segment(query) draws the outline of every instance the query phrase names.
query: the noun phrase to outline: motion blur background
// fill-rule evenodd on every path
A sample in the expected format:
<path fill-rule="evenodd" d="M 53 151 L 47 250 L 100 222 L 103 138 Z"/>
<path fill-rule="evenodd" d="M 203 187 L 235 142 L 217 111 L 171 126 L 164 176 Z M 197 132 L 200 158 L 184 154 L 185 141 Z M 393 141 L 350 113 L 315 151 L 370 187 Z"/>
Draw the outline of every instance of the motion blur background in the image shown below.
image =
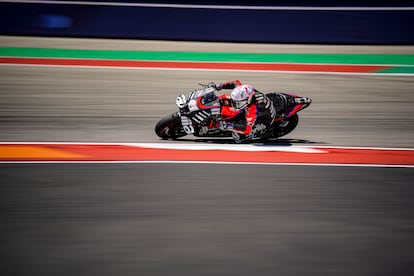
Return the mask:
<path fill-rule="evenodd" d="M 0 164 L 1 246 L 1 275 L 115 275 L 381 275 L 412 275 L 414 271 L 414 180 L 413 168 L 329 167 L 191 164 Z M 117 142 L 161 142 L 152 130 L 158 119 L 175 111 L 175 97 L 192 89 L 200 82 L 239 79 L 263 91 L 281 90 L 312 98 L 314 102 L 310 108 L 301 113 L 301 122 L 295 131 L 274 144 L 279 145 L 315 145 L 414 148 L 413 75 L 321 74 L 259 72 L 155 70 L 6 65 L 0 66 L 0 141 Z M 295 53 L 414 54 L 414 4 L 408 1 L 311 1 L 212 1 L 147 1 L 140 3 L 133 1 L 0 1 L 0 47 L 168 51 L 232 52 L 249 53 Z M 208 142 L 201 139 L 188 138 L 180 141 L 186 143 Z"/>
<path fill-rule="evenodd" d="M 66 1 L 1 1 L 0 31 L 4 34 L 118 38 L 177 40 L 198 41 L 291 43 L 344 44 L 412 44 L 414 40 L 412 33 L 414 32 L 412 2 L 399 0 L 393 1 L 386 0 L 374 1 L 344 1 L 340 0 L 330 1 L 322 0 L 310 1 L 253 1 L 249 0 L 235 1 L 219 1 L 215 0 L 201 1 L 163 1 L 149 0 L 144 3 L 137 1 Z"/>

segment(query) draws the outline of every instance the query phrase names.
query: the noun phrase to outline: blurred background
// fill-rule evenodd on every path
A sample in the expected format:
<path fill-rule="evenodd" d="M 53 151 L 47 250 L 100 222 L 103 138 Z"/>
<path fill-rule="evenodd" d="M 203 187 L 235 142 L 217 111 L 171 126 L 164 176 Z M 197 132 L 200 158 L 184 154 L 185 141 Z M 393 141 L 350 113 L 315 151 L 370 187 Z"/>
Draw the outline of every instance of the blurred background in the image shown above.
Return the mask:
<path fill-rule="evenodd" d="M 414 43 L 412 17 L 413 13 L 412 2 L 399 0 L 393 1 L 385 0 L 373 1 L 344 1 L 340 0 L 330 1 L 323 0 L 313 1 L 253 1 L 249 0 L 235 1 L 219 1 L 215 0 L 201 1 L 117 1 L 42 1 L 1 1 L 0 30 L 2 34 L 27 35 L 93 37 L 204 41 L 288 43 L 347 44 L 410 44 Z"/>
<path fill-rule="evenodd" d="M 68 275 L 276 275 L 388 275 L 392 274 L 409 275 L 413 273 L 414 231 L 413 168 L 328 167 L 190 164 L 0 164 L 1 275 L 51 274 Z M 414 80 L 411 60 L 414 54 L 414 3 L 407 1 L 212 1 L 0 1 L 0 51 L 5 58 L 5 49 L 70 49 L 128 51 L 251 53 L 391 55 L 407 57 L 407 63 L 400 64 L 406 74 L 338 74 L 291 72 L 194 71 L 50 66 L 0 65 L 0 141 L 113 142 L 175 142 L 158 140 L 153 130 L 159 119 L 175 111 L 175 97 L 196 87 L 198 83 L 219 82 L 238 79 L 266 92 L 283 91 L 313 98 L 312 106 L 300 113 L 299 127 L 275 145 L 295 145 L 414 148 Z M 179 143 L 208 142 L 190 137 Z"/>

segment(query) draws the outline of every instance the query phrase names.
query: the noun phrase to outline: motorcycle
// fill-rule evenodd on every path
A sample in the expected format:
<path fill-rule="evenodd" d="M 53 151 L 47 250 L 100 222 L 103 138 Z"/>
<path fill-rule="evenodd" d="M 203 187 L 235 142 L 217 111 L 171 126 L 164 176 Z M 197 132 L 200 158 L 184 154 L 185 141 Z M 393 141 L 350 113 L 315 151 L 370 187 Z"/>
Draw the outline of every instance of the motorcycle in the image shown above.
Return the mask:
<path fill-rule="evenodd" d="M 197 137 L 231 137 L 233 128 L 238 129 L 238 124 L 242 123 L 244 117 L 243 110 L 237 110 L 231 107 L 231 100 L 228 94 L 219 96 L 216 94 L 217 90 L 214 86 L 200 84 L 204 88 L 192 90 L 187 97 L 185 95 L 181 95 L 176 98 L 176 104 L 179 110 L 159 120 L 155 127 L 155 132 L 161 139 L 176 139 L 188 135 L 193 135 Z M 273 92 L 265 94 L 270 100 L 272 106 L 270 114 L 263 114 L 257 118 L 261 118 L 261 124 L 256 122 L 253 135 L 254 139 L 260 139 L 265 140 L 271 138 L 278 138 L 288 134 L 294 130 L 297 126 L 299 121 L 298 112 L 306 108 L 311 104 L 312 100 L 308 98 L 286 93 Z"/>

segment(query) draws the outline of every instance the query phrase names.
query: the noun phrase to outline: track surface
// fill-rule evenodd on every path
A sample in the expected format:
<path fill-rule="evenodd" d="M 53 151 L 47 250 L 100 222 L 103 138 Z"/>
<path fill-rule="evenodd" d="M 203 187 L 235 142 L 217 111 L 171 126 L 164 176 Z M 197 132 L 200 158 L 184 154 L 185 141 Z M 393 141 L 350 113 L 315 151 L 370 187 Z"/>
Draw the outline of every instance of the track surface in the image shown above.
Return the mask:
<path fill-rule="evenodd" d="M 280 74 L 272 73 L 213 72 L 149 71 L 140 70 L 88 69 L 8 66 L 0 67 L 1 94 L 0 111 L 2 122 L 1 141 L 53 141 L 152 142 L 156 139 L 153 130 L 155 124 L 161 117 L 176 111 L 175 98 L 177 94 L 191 90 L 199 82 L 230 80 L 237 78 L 247 83 L 254 83 L 260 91 L 286 91 L 313 98 L 313 102 L 311 107 L 300 114 L 302 119 L 298 128 L 285 138 L 303 140 L 309 143 L 330 144 L 347 146 L 412 147 L 414 139 L 413 119 L 414 117 L 412 87 L 414 82 L 412 77 L 396 77 L 333 75 Z"/>
<path fill-rule="evenodd" d="M 1 240 L 0 256 L 5 275 L 43 274 L 74 275 L 276 275 L 391 275 L 409 275 L 413 273 L 414 231 L 414 171 L 410 168 L 374 168 L 279 166 L 160 164 L 82 164 L 2 164 L 0 168 Z M 0 66 L 0 141 L 143 142 L 175 143 L 157 140 L 152 129 L 160 117 L 175 111 L 174 103 L 176 95 L 192 89 L 199 82 L 239 79 L 263 91 L 286 91 L 309 97 L 314 101 L 311 107 L 303 112 L 298 129 L 278 143 L 298 145 L 402 147 L 414 148 L 413 78 L 390 76 L 213 72 L 43 67 Z M 259 45 L 227 45 L 197 44 L 198 50 L 226 47 L 253 52 L 264 51 L 286 52 L 291 50 L 311 52 L 362 52 L 366 51 L 412 53 L 412 47 L 367 48 L 363 47 L 299 47 Z M 2 37 L 0 41 L 4 46 L 15 46 L 76 45 L 80 47 L 130 49 L 139 46 L 145 50 L 154 44 L 134 42 L 83 41 L 55 39 L 34 39 Z M 157 48 L 173 50 L 181 45 L 159 43 Z M 216 142 L 189 137 L 181 142 Z"/>
<path fill-rule="evenodd" d="M 1 256 L 5 275 L 43 275 L 47 274 L 72 275 L 330 275 L 409 275 L 413 271 L 414 190 L 412 169 L 350 168 L 267 166 L 140 164 L 96 165 L 92 164 L 72 165 L 57 164 L 17 165 L 3 165 L 0 171 L 2 178 L 1 194 L 2 214 Z"/>

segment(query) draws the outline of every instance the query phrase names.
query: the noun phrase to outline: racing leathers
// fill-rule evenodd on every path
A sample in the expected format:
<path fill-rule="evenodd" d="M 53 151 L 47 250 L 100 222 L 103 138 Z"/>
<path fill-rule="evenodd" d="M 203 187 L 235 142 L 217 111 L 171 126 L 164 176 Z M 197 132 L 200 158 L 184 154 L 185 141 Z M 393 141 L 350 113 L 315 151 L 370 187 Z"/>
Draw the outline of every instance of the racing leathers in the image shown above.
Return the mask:
<path fill-rule="evenodd" d="M 250 103 L 240 111 L 239 115 L 234 120 L 232 135 L 235 142 L 238 143 L 248 142 L 254 138 L 261 138 L 271 126 L 276 115 L 276 110 L 271 100 L 264 94 L 254 89 L 254 94 Z M 221 113 L 223 115 L 230 114 L 234 114 L 234 110 L 231 97 L 227 94 L 223 94 L 225 95 L 219 96 L 222 108 Z M 233 89 L 243 84 L 238 80 L 234 80 L 232 81 L 226 82 L 215 85 L 217 90 L 226 89 Z"/>

